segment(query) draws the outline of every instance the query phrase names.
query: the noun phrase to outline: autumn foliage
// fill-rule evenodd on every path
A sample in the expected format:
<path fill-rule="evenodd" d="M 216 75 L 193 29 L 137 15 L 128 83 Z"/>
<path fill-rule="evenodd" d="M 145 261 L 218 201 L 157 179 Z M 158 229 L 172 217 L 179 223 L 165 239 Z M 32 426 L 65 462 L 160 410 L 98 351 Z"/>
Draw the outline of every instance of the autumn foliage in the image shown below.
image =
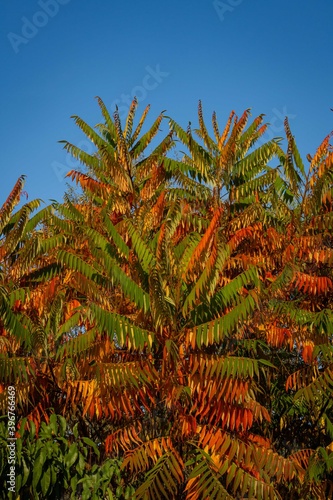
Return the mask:
<path fill-rule="evenodd" d="M 160 114 L 144 134 L 148 107 L 136 124 L 137 103 L 134 99 L 124 125 L 116 112 L 111 117 L 101 99 L 97 99 L 104 121 L 94 129 L 77 116 L 73 119 L 96 147 L 92 155 L 63 140 L 64 147 L 83 167 L 67 174 L 80 187 L 75 196 L 66 193 L 64 201 L 42 208 L 39 200 L 26 203 L 15 212 L 25 180 L 20 177 L 0 211 L 0 408 L 6 416 L 6 388 L 11 385 L 16 387 L 17 411 L 21 435 L 33 428 L 44 436 L 47 426 L 66 421 L 68 442 L 73 444 L 75 425 L 95 454 L 83 468 L 67 459 L 80 475 L 109 460 L 117 460 L 121 471 L 116 483 L 104 478 L 99 489 L 90 489 L 90 498 L 180 499 L 287 498 L 326 499 L 333 495 L 333 349 L 333 250 L 332 227 L 333 152 L 328 135 L 305 167 L 286 118 L 284 143 L 279 139 L 264 142 L 266 127 L 263 114 L 251 121 L 248 109 L 239 118 L 233 111 L 221 131 L 214 113 L 210 135 L 204 120 L 201 102 L 198 111 L 199 128 L 193 131 Z M 52 473 L 47 481 L 44 474 L 54 466 L 49 456 L 47 467 L 40 459 L 41 475 L 32 484 L 20 478 L 22 491 L 34 498 L 59 498 Z M 63 487 L 72 499 L 83 495 L 83 483 L 69 481 Z M 172 152 L 179 142 L 185 153 L 179 161 Z M 159 127 L 169 121 L 169 130 L 164 137 Z"/>

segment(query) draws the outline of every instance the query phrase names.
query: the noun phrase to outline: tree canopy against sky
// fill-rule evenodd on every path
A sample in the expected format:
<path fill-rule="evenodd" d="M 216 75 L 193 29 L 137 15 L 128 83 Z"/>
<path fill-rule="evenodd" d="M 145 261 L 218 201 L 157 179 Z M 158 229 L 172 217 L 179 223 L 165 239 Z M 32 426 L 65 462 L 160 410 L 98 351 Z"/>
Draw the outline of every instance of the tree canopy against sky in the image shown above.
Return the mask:
<path fill-rule="evenodd" d="M 255 115 L 264 112 L 270 125 L 265 141 L 278 136 L 284 136 L 283 121 L 287 115 L 303 155 L 313 153 L 324 136 L 332 128 L 333 108 L 331 83 L 333 75 L 331 63 L 333 3 L 328 0 L 305 0 L 298 2 L 267 0 L 256 0 L 255 5 L 250 0 L 201 0 L 187 1 L 169 0 L 167 9 L 163 3 L 150 0 L 144 2 L 95 0 L 91 3 L 72 0 L 14 0 L 1 3 L 0 30 L 0 55 L 3 71 L 0 103 L 3 119 L 0 125 L 1 144 L 0 163 L 4 171 L 0 187 L 0 199 L 4 200 L 21 173 L 28 175 L 27 191 L 30 199 L 42 197 L 45 202 L 51 199 L 61 199 L 66 186 L 65 172 L 75 167 L 75 161 L 60 148 L 56 140 L 67 139 L 89 152 L 93 151 L 92 145 L 67 117 L 76 113 L 93 125 L 99 121 L 99 111 L 91 97 L 100 95 L 112 113 L 117 103 L 123 121 L 133 98 L 137 95 L 141 108 L 151 103 L 154 114 L 163 109 L 179 123 L 195 122 L 197 101 L 202 98 L 208 115 L 215 109 L 223 120 L 233 107 L 239 115 L 246 107 L 251 107 Z M 169 124 L 165 120 L 162 124 L 166 132 Z"/>
<path fill-rule="evenodd" d="M 17 418 L 22 419 L 19 434 L 18 466 L 21 491 L 33 498 L 60 498 L 64 492 L 85 498 L 155 498 L 206 498 L 328 498 L 332 493 L 333 423 L 332 402 L 332 223 L 332 149 L 328 135 L 305 166 L 287 120 L 284 124 L 287 146 L 284 150 L 279 139 L 262 142 L 267 127 L 263 114 L 251 120 L 248 109 L 239 118 L 233 111 L 221 129 L 215 113 L 208 127 L 199 102 L 198 129 L 184 128 L 161 112 L 147 132 L 141 132 L 150 107 L 137 119 L 137 100 L 133 102 L 123 123 L 117 110 L 112 116 L 98 97 L 103 122 L 94 129 L 77 116 L 73 118 L 95 147 L 91 155 L 66 141 L 63 147 L 81 162 L 82 168 L 67 173 L 82 189 L 66 194 L 63 202 L 42 208 L 38 200 L 27 202 L 15 212 L 25 180 L 21 176 L 1 209 L 0 365 L 1 412 L 6 416 L 7 386 L 16 386 Z M 2 480 L 5 484 L 6 440 L 2 441 Z M 56 475 L 63 468 L 70 470 L 60 488 Z M 169 132 L 163 135 L 159 131 L 162 121 L 169 121 Z M 113 479 L 106 471 L 117 470 Z M 172 154 L 173 147 L 185 154 Z"/>

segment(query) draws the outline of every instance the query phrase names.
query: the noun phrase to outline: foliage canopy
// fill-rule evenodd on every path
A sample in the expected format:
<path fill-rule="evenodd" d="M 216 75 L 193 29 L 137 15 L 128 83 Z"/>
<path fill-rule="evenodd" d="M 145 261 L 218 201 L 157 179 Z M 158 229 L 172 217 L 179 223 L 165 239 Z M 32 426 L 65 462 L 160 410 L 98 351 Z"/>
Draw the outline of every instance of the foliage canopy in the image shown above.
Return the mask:
<path fill-rule="evenodd" d="M 25 181 L 20 177 L 0 211 L 0 404 L 2 415 L 7 415 L 7 387 L 15 386 L 19 429 L 17 445 L 18 492 L 33 498 L 61 497 L 66 492 L 69 498 L 202 499 L 256 498 L 261 499 L 291 498 L 325 499 L 333 494 L 333 361 L 332 340 L 333 255 L 332 224 L 333 152 L 328 135 L 305 167 L 286 118 L 286 151 L 280 138 L 264 142 L 266 127 L 263 114 L 250 121 L 249 109 L 239 117 L 232 111 L 223 130 L 213 114 L 210 134 L 199 102 L 198 129 L 184 128 L 161 112 L 147 132 L 143 133 L 149 106 L 136 123 L 137 101 L 133 101 L 124 125 L 116 111 L 112 117 L 99 97 L 103 123 L 93 129 L 76 115 L 73 120 L 94 144 L 96 153 L 90 155 L 64 140 L 64 148 L 83 165 L 67 174 L 82 188 L 82 193 L 42 208 L 39 200 L 28 202 L 15 212 Z M 1 481 L 5 489 L 7 457 L 5 425 L 1 424 Z M 159 141 L 160 125 L 169 120 L 169 132 Z M 172 150 L 179 144 L 186 150 L 180 161 Z M 67 467 L 62 485 L 57 484 L 56 473 Z"/>

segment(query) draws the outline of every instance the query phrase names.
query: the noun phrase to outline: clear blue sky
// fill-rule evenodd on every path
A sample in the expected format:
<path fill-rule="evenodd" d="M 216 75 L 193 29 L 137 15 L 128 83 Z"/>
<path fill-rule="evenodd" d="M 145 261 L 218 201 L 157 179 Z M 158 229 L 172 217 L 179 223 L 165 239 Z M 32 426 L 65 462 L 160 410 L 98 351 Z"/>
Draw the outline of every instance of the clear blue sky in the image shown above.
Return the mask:
<path fill-rule="evenodd" d="M 303 157 L 314 152 L 321 141 L 333 128 L 333 85 L 332 42 L 333 0 L 217 0 L 170 0 L 166 2 L 126 0 L 3 0 L 1 4 L 0 27 L 1 80 L 2 88 L 1 95 L 0 204 L 4 201 L 19 175 L 27 174 L 26 190 L 30 199 L 36 198 L 61 200 L 66 186 L 63 174 L 73 166 L 57 140 L 66 139 L 85 148 L 84 138 L 69 116 L 77 114 L 93 126 L 101 120 L 99 109 L 94 97 L 98 94 L 113 112 L 116 100 L 123 109 L 129 96 L 137 94 L 142 106 L 151 103 L 151 120 L 163 109 L 185 128 L 189 120 L 196 125 L 198 99 L 202 100 L 207 123 L 215 109 L 221 128 L 233 108 L 239 114 L 250 106 L 254 117 L 262 112 L 273 125 L 274 136 L 282 136 L 282 118 L 287 114 Z"/>

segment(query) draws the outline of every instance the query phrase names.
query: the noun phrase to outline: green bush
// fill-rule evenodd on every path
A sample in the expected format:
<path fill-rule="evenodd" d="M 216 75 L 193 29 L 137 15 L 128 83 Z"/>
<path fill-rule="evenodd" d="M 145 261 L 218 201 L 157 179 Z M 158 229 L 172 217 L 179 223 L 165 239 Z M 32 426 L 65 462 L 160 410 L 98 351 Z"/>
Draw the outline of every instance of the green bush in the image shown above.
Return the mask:
<path fill-rule="evenodd" d="M 42 500 L 48 498 L 63 500 L 100 500 L 127 499 L 131 498 L 134 491 L 132 486 L 126 485 L 120 468 L 121 460 L 107 458 L 102 461 L 98 445 L 90 439 L 79 435 L 77 423 L 71 430 L 64 417 L 53 414 L 50 418 L 49 424 L 42 423 L 37 436 L 35 425 L 31 421 L 27 426 L 27 420 L 23 419 L 17 434 L 15 460 L 16 494 L 12 493 L 9 489 L 8 479 L 10 454 L 8 444 L 12 442 L 8 440 L 7 429 L 5 420 L 0 421 L 0 489 L 4 499 L 25 499 Z"/>

